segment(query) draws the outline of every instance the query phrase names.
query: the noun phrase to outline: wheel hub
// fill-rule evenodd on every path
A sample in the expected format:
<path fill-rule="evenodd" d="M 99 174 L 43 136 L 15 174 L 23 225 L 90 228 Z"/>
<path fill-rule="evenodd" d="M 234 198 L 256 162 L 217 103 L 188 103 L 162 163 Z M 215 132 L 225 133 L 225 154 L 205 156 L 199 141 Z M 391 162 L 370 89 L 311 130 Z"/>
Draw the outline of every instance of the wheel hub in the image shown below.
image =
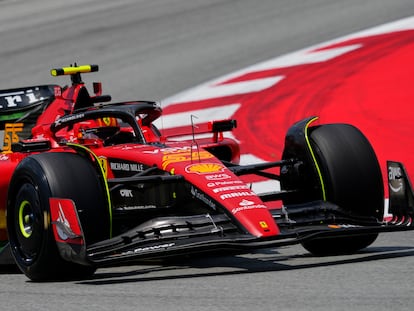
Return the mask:
<path fill-rule="evenodd" d="M 32 235 L 33 230 L 34 218 L 32 207 L 29 201 L 25 200 L 23 201 L 22 201 L 19 207 L 19 215 L 18 220 L 20 231 L 23 237 L 28 238 Z"/>

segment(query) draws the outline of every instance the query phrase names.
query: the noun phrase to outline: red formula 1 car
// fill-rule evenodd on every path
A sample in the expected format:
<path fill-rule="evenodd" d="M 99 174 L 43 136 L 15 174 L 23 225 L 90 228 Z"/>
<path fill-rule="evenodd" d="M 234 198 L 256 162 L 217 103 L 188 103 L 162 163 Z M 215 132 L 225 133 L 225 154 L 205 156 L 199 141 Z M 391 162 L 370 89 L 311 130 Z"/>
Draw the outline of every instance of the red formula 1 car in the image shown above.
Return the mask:
<path fill-rule="evenodd" d="M 75 66 L 51 70 L 53 76 L 71 75 L 72 86 L 45 85 L 0 91 L 0 128 L 4 143 L 0 157 L 0 237 L 2 253 L 11 252 L 18 267 L 31 279 L 38 281 L 90 277 L 98 267 L 119 264 L 137 260 L 147 260 L 219 250 L 246 251 L 256 248 L 271 247 L 300 243 L 312 253 L 320 255 L 351 253 L 371 245 L 380 232 L 413 230 L 414 195 L 404 167 L 399 162 L 388 162 L 389 202 L 392 220 L 384 221 L 384 194 L 382 174 L 374 151 L 362 133 L 352 125 L 336 124 L 314 125 L 315 117 L 293 124 L 285 138 L 285 145 L 281 161 L 248 165 L 239 165 L 240 152 L 237 143 L 222 134 L 237 127 L 234 120 L 212 121 L 208 129 L 195 128 L 188 141 L 163 136 L 152 122 L 161 116 L 161 108 L 155 102 L 139 101 L 112 103 L 110 96 L 102 95 L 100 83 L 94 83 L 94 95 L 89 94 L 80 74 L 99 70 L 96 65 Z M 270 192 L 253 191 L 246 179 L 247 175 L 278 181 L 281 189 Z M 210 133 L 209 137 L 197 139 L 199 132 Z M 279 202 L 282 208 L 268 208 Z"/>

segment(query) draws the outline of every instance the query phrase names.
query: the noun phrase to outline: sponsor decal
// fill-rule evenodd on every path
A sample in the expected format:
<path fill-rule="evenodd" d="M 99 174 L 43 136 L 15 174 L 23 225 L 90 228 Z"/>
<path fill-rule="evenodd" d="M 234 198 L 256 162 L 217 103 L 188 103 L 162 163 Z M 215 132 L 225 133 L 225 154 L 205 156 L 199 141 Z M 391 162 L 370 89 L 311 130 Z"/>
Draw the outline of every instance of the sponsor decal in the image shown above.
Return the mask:
<path fill-rule="evenodd" d="M 211 187 L 209 188 L 220 186 L 225 186 L 237 184 L 243 184 L 243 181 L 239 180 L 232 180 L 230 181 L 225 181 L 211 182 L 207 184 L 207 187 Z"/>
<path fill-rule="evenodd" d="M 28 89 L 26 90 L 6 93 L 0 94 L 0 109 L 18 108 L 18 107 L 27 103 L 31 104 L 44 99 L 43 97 L 37 98 L 35 94 L 33 89 Z"/>
<path fill-rule="evenodd" d="M 102 118 L 97 120 L 99 126 L 118 126 L 118 123 L 116 118 L 110 117 L 104 117 Z"/>
<path fill-rule="evenodd" d="M 144 252 L 158 250 L 162 249 L 166 249 L 172 247 L 176 245 L 175 243 L 166 243 L 164 244 L 163 244 L 151 246 L 137 248 L 133 250 L 127 251 L 120 254 L 118 255 L 123 256 L 132 255 Z"/>
<path fill-rule="evenodd" d="M 201 150 L 197 151 L 196 151 L 177 153 L 173 153 L 164 155 L 162 159 L 162 166 L 165 171 L 167 166 L 173 163 L 191 161 L 210 159 L 214 157 L 212 154 L 207 151 Z"/>
<path fill-rule="evenodd" d="M 3 153 L 10 153 L 12 152 L 11 148 L 13 144 L 19 142 L 20 138 L 18 133 L 23 132 L 24 123 L 6 123 L 5 126 L 4 132 L 4 136 Z"/>
<path fill-rule="evenodd" d="M 136 163 L 116 162 L 110 162 L 110 167 L 112 171 L 116 171 L 135 172 L 141 172 L 144 170 L 144 166 L 142 164 Z"/>
<path fill-rule="evenodd" d="M 117 207 L 116 210 L 123 211 L 136 210 L 140 210 L 153 209 L 158 208 L 154 205 L 142 205 L 138 206 L 125 206 Z"/>
<path fill-rule="evenodd" d="M 234 192 L 220 195 L 220 198 L 223 200 L 240 197 L 251 196 L 256 196 L 256 194 L 252 191 L 242 191 L 238 192 Z"/>
<path fill-rule="evenodd" d="M 403 190 L 404 186 L 403 180 L 402 177 L 403 175 L 400 167 L 392 167 L 390 166 L 388 170 L 389 180 L 389 189 L 395 193 L 401 192 Z"/>
<path fill-rule="evenodd" d="M 120 189 L 120 192 L 119 190 L 121 197 L 132 198 L 133 198 L 133 195 L 132 190 L 128 189 Z"/>
<path fill-rule="evenodd" d="M 107 174 L 108 166 L 108 162 L 106 157 L 100 156 L 98 158 L 99 163 L 103 170 L 105 174 L 106 176 Z"/>
<path fill-rule="evenodd" d="M 232 178 L 231 177 L 230 175 L 223 173 L 219 174 L 209 175 L 207 175 L 204 177 L 209 181 L 218 181 L 228 179 Z"/>
<path fill-rule="evenodd" d="M 265 230 L 269 229 L 268 224 L 264 221 L 260 221 L 259 224 L 261 228 Z"/>
<path fill-rule="evenodd" d="M 194 197 L 201 201 L 210 207 L 215 210 L 216 208 L 216 204 L 203 193 L 201 192 L 197 189 L 193 187 L 191 189 L 191 193 L 193 196 Z"/>
<path fill-rule="evenodd" d="M 243 199 L 239 204 L 239 206 L 249 206 L 254 205 L 254 202 L 250 201 L 246 199 Z"/>
<path fill-rule="evenodd" d="M 248 186 L 244 185 L 238 185 L 234 186 L 230 186 L 217 188 L 213 189 L 213 192 L 216 193 L 229 191 L 240 190 L 247 189 L 251 189 Z"/>
<path fill-rule="evenodd" d="M 235 216 L 238 213 L 242 211 L 254 209 L 267 209 L 267 207 L 265 205 L 261 204 L 255 204 L 255 202 L 247 200 L 248 199 L 244 199 L 239 203 L 239 207 L 234 208 L 233 207 L 232 212 Z"/>
<path fill-rule="evenodd" d="M 54 122 L 54 126 L 57 127 L 64 123 L 69 122 L 80 119 L 84 118 L 84 114 L 82 113 L 80 114 L 79 114 L 67 116 L 62 117 L 58 119 Z"/>
<path fill-rule="evenodd" d="M 188 166 L 185 168 L 186 172 L 191 173 L 201 174 L 214 173 L 222 172 L 225 170 L 225 166 L 221 164 L 217 163 L 195 163 L 197 164 L 192 164 Z"/>
<path fill-rule="evenodd" d="M 55 86 L 54 89 L 54 96 L 57 97 L 61 97 L 62 95 L 62 91 L 61 87 L 57 86 Z"/>
<path fill-rule="evenodd" d="M 0 161 L 5 161 L 9 160 L 9 156 L 8 155 L 0 154 Z"/>

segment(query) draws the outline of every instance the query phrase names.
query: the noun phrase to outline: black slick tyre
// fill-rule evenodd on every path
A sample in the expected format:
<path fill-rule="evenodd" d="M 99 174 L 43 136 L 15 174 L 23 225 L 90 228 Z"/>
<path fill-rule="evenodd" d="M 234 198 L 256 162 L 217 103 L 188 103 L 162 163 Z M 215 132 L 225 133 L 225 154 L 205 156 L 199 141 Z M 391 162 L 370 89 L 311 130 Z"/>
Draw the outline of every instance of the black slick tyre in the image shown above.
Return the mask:
<path fill-rule="evenodd" d="M 310 129 L 309 142 L 319 167 L 324 186 L 326 200 L 336 204 L 354 215 L 380 220 L 383 216 L 384 200 L 383 179 L 376 155 L 371 145 L 365 136 L 355 127 L 345 124 L 328 124 Z M 345 237 L 322 238 L 306 241 L 302 243 L 305 249 L 316 255 L 333 255 L 353 253 L 370 245 L 376 240 L 378 233 Z"/>
<path fill-rule="evenodd" d="M 97 173 L 92 164 L 86 159 L 77 154 L 71 153 L 42 153 L 25 158 L 17 167 L 12 177 L 9 188 L 7 210 L 7 225 L 10 245 L 15 262 L 23 273 L 33 281 L 41 281 L 79 279 L 91 276 L 96 271 L 95 267 L 67 261 L 60 256 L 54 237 L 50 220 L 49 199 L 53 197 L 71 199 L 75 203 L 87 243 L 92 243 L 107 238 L 109 234 L 109 221 L 103 188 Z"/>

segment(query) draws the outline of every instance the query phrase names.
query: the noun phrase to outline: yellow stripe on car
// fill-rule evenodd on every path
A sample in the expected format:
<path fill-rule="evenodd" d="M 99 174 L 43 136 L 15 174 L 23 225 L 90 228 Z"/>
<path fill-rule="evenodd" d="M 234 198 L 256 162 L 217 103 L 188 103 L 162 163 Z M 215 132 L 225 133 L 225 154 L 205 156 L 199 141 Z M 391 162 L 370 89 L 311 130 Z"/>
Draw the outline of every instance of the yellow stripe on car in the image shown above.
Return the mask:
<path fill-rule="evenodd" d="M 318 119 L 318 117 L 314 117 L 306 124 L 305 131 L 305 137 L 308 148 L 310 152 L 311 156 L 316 168 L 320 183 L 322 194 L 322 198 L 325 202 L 327 200 L 326 195 L 326 191 L 325 189 L 323 177 L 319 166 L 317 161 L 313 150 L 310 143 L 308 135 L 308 129 L 310 124 Z"/>

